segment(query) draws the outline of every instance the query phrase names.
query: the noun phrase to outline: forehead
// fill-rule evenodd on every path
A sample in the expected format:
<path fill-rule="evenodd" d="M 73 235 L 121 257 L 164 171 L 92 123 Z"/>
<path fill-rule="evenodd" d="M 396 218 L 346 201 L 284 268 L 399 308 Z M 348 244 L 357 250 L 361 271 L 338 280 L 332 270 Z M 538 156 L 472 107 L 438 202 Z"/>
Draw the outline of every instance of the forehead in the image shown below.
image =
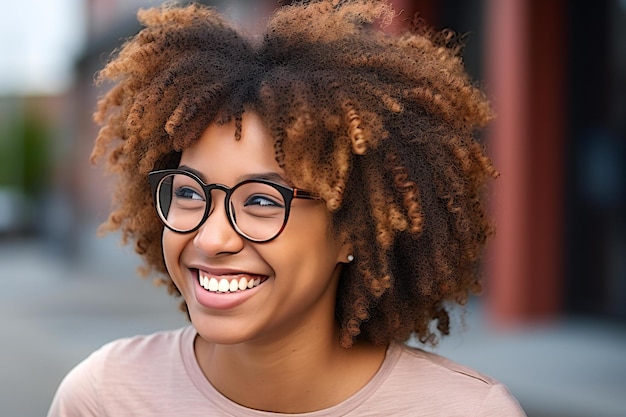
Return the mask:
<path fill-rule="evenodd" d="M 275 159 L 273 140 L 265 124 L 257 114 L 252 112 L 247 112 L 243 114 L 240 139 L 235 138 L 236 127 L 234 121 L 220 125 L 213 123 L 206 129 L 198 140 L 182 152 L 180 165 L 184 165 L 199 171 L 208 182 L 218 182 L 227 185 L 234 185 L 238 178 L 245 177 L 256 174 L 276 173 L 280 175 L 284 174 Z"/>

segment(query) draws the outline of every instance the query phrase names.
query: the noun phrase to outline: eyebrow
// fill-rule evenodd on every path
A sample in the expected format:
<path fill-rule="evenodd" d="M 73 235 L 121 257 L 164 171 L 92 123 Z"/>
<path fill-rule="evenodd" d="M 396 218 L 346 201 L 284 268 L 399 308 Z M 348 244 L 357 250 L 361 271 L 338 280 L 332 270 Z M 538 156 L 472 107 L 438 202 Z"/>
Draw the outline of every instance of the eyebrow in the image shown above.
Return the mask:
<path fill-rule="evenodd" d="M 276 172 L 273 172 L 269 172 L 257 173 L 253 173 L 242 175 L 236 178 L 236 183 L 248 180 L 258 180 L 258 179 L 270 181 L 286 185 L 292 185 L 283 176 Z M 206 184 L 208 183 L 204 175 L 199 171 L 186 165 L 182 165 L 177 168 L 183 170 L 189 172 L 193 174 L 199 178 Z"/>

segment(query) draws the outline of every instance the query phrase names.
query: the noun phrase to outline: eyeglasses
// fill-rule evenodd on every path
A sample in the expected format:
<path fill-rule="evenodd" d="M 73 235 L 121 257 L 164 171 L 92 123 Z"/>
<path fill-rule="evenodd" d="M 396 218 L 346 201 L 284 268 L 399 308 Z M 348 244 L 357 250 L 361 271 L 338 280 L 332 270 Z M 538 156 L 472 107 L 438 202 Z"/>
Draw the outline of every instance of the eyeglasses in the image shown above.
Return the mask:
<path fill-rule="evenodd" d="M 199 229 L 214 209 L 211 192 L 217 189 L 225 192 L 224 207 L 231 226 L 241 236 L 253 242 L 261 243 L 273 240 L 283 231 L 288 219 L 293 198 L 318 199 L 313 193 L 289 187 L 266 180 L 258 179 L 242 181 L 231 188 L 221 184 L 206 184 L 192 172 L 174 169 L 149 172 L 149 180 L 157 213 L 165 226 L 172 231 L 179 233 L 190 233 Z"/>

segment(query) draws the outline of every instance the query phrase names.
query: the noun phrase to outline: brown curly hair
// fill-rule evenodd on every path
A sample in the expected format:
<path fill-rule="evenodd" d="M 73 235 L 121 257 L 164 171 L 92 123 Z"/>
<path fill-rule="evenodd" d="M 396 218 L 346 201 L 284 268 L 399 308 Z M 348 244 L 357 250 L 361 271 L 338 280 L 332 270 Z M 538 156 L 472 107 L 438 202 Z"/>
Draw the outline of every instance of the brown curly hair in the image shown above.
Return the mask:
<path fill-rule="evenodd" d="M 201 5 L 169 6 L 139 11 L 138 16 L 145 28 L 124 44 L 98 76 L 99 82 L 110 81 L 116 83 L 100 100 L 94 118 L 101 126 L 91 159 L 107 156 L 107 168 L 119 176 L 114 199 L 115 207 L 103 229 L 122 231 L 124 241 L 132 240 L 150 270 L 163 274 L 170 293 L 180 295 L 168 275 L 161 252 L 163 227 L 154 211 L 147 175 L 150 170 L 177 167 L 182 150 L 198 139 L 209 124 L 235 120 L 240 127 L 242 112 L 252 110 L 260 114 L 273 136 L 276 159 L 294 185 L 319 193 L 332 213 L 337 233 L 347 235 L 354 248 L 355 261 L 343 268 L 335 309 L 341 328 L 341 344 L 346 347 L 361 338 L 377 344 L 406 340 L 413 334 L 426 343 L 449 333 L 448 301 L 465 304 L 470 293 L 480 292 L 479 260 L 486 240 L 493 232 L 482 199 L 487 178 L 498 176 L 475 135 L 493 116 L 483 94 L 472 82 L 463 68 L 460 44 L 451 32 L 434 32 L 416 19 L 410 30 L 391 34 L 384 30 L 395 14 L 388 2 L 370 0 L 336 1 L 323 0 L 284 6 L 271 15 L 262 38 L 245 35 L 213 9 Z"/>

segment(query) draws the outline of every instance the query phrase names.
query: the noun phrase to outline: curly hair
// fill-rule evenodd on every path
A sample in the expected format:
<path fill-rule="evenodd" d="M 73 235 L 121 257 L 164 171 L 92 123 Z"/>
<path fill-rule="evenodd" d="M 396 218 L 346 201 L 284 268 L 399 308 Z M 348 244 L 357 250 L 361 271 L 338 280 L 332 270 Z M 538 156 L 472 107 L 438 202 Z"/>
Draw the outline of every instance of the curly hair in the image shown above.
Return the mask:
<path fill-rule="evenodd" d="M 463 69 L 460 43 L 452 32 L 435 32 L 416 19 L 409 31 L 393 33 L 384 30 L 395 14 L 388 2 L 371 0 L 337 1 L 321 0 L 280 7 L 269 19 L 263 37 L 247 36 L 213 9 L 202 5 L 168 6 L 139 11 L 138 18 L 145 27 L 122 46 L 98 76 L 98 82 L 113 81 L 113 87 L 100 99 L 94 118 L 101 126 L 92 155 L 93 161 L 106 156 L 108 170 L 119 176 L 114 196 L 114 208 L 103 230 L 121 230 L 124 242 L 131 240 L 147 265 L 143 273 L 157 271 L 172 294 L 181 295 L 168 276 L 162 253 L 162 226 L 154 210 L 146 174 L 151 170 L 177 167 L 182 151 L 199 138 L 209 124 L 235 120 L 240 127 L 243 111 L 255 110 L 267 125 L 273 139 L 276 160 L 292 183 L 320 194 L 333 216 L 333 226 L 352 242 L 355 261 L 342 269 L 335 310 L 341 327 L 341 345 L 348 347 L 359 338 L 378 344 L 406 340 L 413 335 L 428 344 L 449 333 L 449 302 L 465 304 L 470 294 L 481 292 L 480 254 L 493 228 L 485 212 L 484 191 L 488 178 L 498 175 L 475 134 L 493 118 L 489 102 Z"/>

